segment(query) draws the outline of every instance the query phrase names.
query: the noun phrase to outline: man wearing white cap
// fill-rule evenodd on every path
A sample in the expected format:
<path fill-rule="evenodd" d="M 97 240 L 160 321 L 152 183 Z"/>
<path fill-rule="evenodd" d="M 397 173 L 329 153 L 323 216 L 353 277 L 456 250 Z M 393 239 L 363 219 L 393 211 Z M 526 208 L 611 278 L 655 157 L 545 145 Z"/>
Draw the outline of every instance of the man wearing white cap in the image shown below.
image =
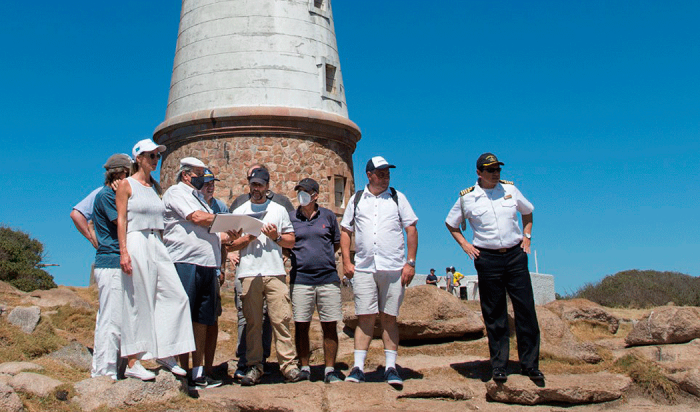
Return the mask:
<path fill-rule="evenodd" d="M 354 366 L 345 381 L 360 383 L 365 381 L 364 366 L 366 355 L 373 335 L 375 320 L 378 312 L 383 330 L 382 338 L 385 350 L 385 381 L 398 389 L 404 385 L 396 369 L 396 361 L 399 338 L 399 330 L 396 321 L 404 295 L 404 289 L 414 277 L 418 238 L 416 225 L 418 220 L 405 196 L 389 186 L 391 165 L 382 156 L 376 156 L 367 161 L 366 172 L 370 184 L 353 195 L 349 201 L 342 220 L 341 247 L 344 272 L 347 278 L 354 278 L 354 292 L 355 312 L 358 317 L 358 325 L 355 332 Z M 350 254 L 351 234 L 355 233 L 356 254 L 353 265 Z M 407 257 L 405 252 L 403 230 L 407 239 Z"/>
<path fill-rule="evenodd" d="M 192 362 L 193 366 L 191 376 L 193 386 L 198 389 L 220 386 L 222 382 L 205 373 L 203 365 L 203 358 L 207 347 L 217 342 L 207 342 L 207 336 L 217 336 L 211 329 L 218 327 L 216 310 L 218 277 L 217 269 L 221 267 L 221 243 L 226 244 L 237 235 L 230 231 L 219 235 L 208 231 L 215 215 L 198 189 L 203 188 L 205 164 L 194 156 L 181 159 L 176 185 L 169 188 L 163 196 L 165 207 L 163 240 L 189 298 L 196 349 L 192 354 Z M 180 360 L 184 367 L 188 366 L 188 355 L 181 355 Z"/>

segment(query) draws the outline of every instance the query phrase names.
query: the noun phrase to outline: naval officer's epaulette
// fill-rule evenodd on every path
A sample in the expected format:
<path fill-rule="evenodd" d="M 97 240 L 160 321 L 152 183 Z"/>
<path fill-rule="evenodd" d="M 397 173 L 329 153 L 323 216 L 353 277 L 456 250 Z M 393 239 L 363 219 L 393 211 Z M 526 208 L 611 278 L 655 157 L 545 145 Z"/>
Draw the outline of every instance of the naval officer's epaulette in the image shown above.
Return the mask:
<path fill-rule="evenodd" d="M 501 180 L 498 181 L 502 184 L 508 184 L 512 185 L 514 184 L 513 181 Z"/>
<path fill-rule="evenodd" d="M 460 196 L 462 196 L 469 193 L 473 191 L 475 187 L 473 186 L 468 188 L 467 188 L 463 190 L 460 192 Z"/>

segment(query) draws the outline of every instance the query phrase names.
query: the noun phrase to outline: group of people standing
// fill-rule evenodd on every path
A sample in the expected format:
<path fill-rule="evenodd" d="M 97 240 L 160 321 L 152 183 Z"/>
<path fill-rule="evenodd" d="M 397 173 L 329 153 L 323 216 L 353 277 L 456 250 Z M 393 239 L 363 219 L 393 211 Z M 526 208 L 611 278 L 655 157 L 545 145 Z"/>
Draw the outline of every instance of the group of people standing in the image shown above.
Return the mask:
<path fill-rule="evenodd" d="M 121 356 L 129 360 L 124 375 L 149 381 L 156 376 L 138 361 L 151 358 L 176 375 L 186 376 L 195 388 L 217 387 L 223 383 L 212 374 L 221 305 L 219 288 L 224 280 L 227 260 L 236 264 L 236 288 L 239 313 L 238 366 L 234 376 L 246 387 L 259 383 L 266 370 L 265 365 L 273 337 L 281 374 L 289 382 L 311 379 L 309 332 L 312 315 L 317 309 L 323 329 L 324 382 L 365 382 L 364 366 L 377 315 L 382 328 L 385 357 L 384 380 L 395 388 L 404 385 L 396 366 L 399 337 L 398 316 L 406 287 L 414 277 L 418 242 L 417 217 L 406 197 L 389 185 L 391 165 L 380 155 L 368 160 L 365 171 L 369 183 L 350 198 L 339 226 L 335 213 L 318 205 L 319 183 L 307 177 L 295 186 L 299 206 L 295 208 L 287 198 L 270 190 L 270 174 L 263 165 L 253 165 L 248 171 L 249 192 L 238 197 L 230 207 L 213 197 L 215 177 L 201 160 L 190 157 L 181 159 L 176 184 L 163 193 L 152 175 L 165 148 L 146 138 L 135 145 L 131 155 L 116 154 L 107 161 L 105 186 L 93 192 L 70 213 L 77 227 L 96 247 L 95 274 L 101 304 L 97 317 L 92 375 L 117 377 L 117 361 Z M 448 229 L 474 262 L 479 274 L 480 292 L 495 380 L 504 381 L 508 350 L 506 290 L 516 306 L 516 324 L 522 368 L 533 380 L 543 376 L 537 367 L 539 336 L 525 254 L 529 249 L 532 206 L 513 186 L 488 176 L 482 180 L 484 154 L 477 163 L 478 186 L 464 191 L 446 220 Z M 354 364 L 347 378 L 334 369 L 338 347 L 337 322 L 342 319 L 340 281 L 334 256 L 341 250 L 343 275 L 353 281 L 354 302 L 358 323 L 354 335 Z M 232 231 L 217 233 L 208 232 L 216 214 L 229 212 L 241 214 L 264 213 L 260 236 Z M 526 243 L 518 226 L 502 225 L 498 219 L 515 219 L 515 210 L 522 212 Z M 468 219 L 475 234 L 474 245 L 468 244 L 457 227 Z M 477 195 L 491 203 L 490 210 L 469 198 Z M 483 230 L 498 232 L 497 248 Z M 288 287 L 284 261 L 289 258 L 291 265 Z M 351 254 L 352 234 L 356 237 L 354 260 Z M 290 334 L 290 319 L 295 321 L 295 337 Z M 506 242 L 499 238 L 508 230 L 512 232 Z M 94 231 L 86 224 L 93 219 Z M 515 260 L 519 268 L 510 270 Z"/>

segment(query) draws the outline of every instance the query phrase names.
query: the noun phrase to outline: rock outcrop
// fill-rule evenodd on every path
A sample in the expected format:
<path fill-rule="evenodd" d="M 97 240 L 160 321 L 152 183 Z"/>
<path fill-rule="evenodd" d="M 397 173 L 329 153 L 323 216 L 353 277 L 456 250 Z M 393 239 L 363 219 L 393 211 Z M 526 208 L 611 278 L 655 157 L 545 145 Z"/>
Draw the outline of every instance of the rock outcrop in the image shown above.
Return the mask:
<path fill-rule="evenodd" d="M 625 343 L 629 346 L 659 344 L 682 343 L 688 342 L 696 338 L 700 338 L 700 308 L 696 307 L 687 307 L 665 306 L 655 308 L 650 312 L 648 316 L 637 323 L 625 339 Z"/>
<path fill-rule="evenodd" d="M 19 412 L 24 410 L 23 404 L 21 400 L 12 387 L 6 384 L 0 383 L 0 411 L 13 412 Z"/>
<path fill-rule="evenodd" d="M 8 317 L 9 322 L 19 327 L 26 333 L 32 333 L 40 320 L 41 314 L 40 308 L 36 306 L 29 307 L 15 307 L 10 313 Z"/>
<path fill-rule="evenodd" d="M 31 362 L 8 362 L 0 364 L 0 374 L 7 374 L 13 376 L 21 372 L 26 371 L 42 371 L 44 368 L 41 366 Z"/>
<path fill-rule="evenodd" d="M 632 380 L 627 376 L 603 372 L 594 374 L 582 375 L 567 374 L 563 375 L 548 375 L 544 386 L 538 386 L 525 376 L 511 375 L 505 384 L 497 384 L 490 380 L 486 385 L 487 393 L 492 400 L 500 402 L 530 405 L 555 403 L 578 404 L 585 404 L 605 402 L 620 398 L 624 392 L 631 384 Z"/>
<path fill-rule="evenodd" d="M 541 353 L 547 353 L 556 358 L 578 361 L 582 361 L 588 363 L 599 363 L 603 358 L 598 354 L 594 344 L 587 342 L 580 342 L 569 329 L 568 324 L 551 311 L 544 307 L 537 307 L 537 315 L 541 336 Z"/>
<path fill-rule="evenodd" d="M 607 327 L 610 333 L 615 334 L 619 328 L 620 320 L 616 317 L 608 312 L 605 308 L 595 303 L 585 299 L 571 299 L 569 300 L 556 300 L 545 305 L 545 307 L 561 317 L 562 319 L 570 322 L 583 321 L 604 325 Z"/>
<path fill-rule="evenodd" d="M 127 379 L 114 382 L 110 377 L 103 376 L 84 380 L 73 385 L 77 395 L 70 400 L 83 411 L 92 411 L 101 407 L 112 408 L 126 408 L 130 406 L 164 402 L 177 396 L 180 392 L 181 383 L 170 373 L 162 372 L 157 374 L 155 382 L 146 382 L 136 379 Z"/>
<path fill-rule="evenodd" d="M 30 293 L 29 296 L 25 298 L 25 301 L 37 306 L 44 307 L 51 307 L 69 305 L 72 307 L 91 309 L 90 303 L 76 294 L 73 290 L 65 286 L 59 286 L 59 287 L 47 290 L 37 290 Z"/>
<path fill-rule="evenodd" d="M 414 340 L 458 338 L 470 333 L 483 333 L 484 329 L 483 320 L 477 312 L 468 309 L 459 299 L 443 290 L 430 285 L 423 285 L 406 289 L 404 300 L 397 319 L 401 340 Z M 346 302 L 343 308 L 345 326 L 354 330 L 357 324 L 357 318 L 354 314 L 354 302 Z M 376 338 L 382 336 L 378 318 L 374 333 Z"/>
<path fill-rule="evenodd" d="M 30 394 L 41 397 L 45 397 L 51 395 L 55 389 L 62 385 L 63 382 L 44 375 L 30 372 L 21 372 L 10 379 L 8 383 L 16 391 Z"/>
<path fill-rule="evenodd" d="M 74 341 L 60 349 L 45 356 L 58 360 L 80 370 L 85 371 L 91 370 L 92 364 L 92 356 L 86 347 L 79 343 Z"/>

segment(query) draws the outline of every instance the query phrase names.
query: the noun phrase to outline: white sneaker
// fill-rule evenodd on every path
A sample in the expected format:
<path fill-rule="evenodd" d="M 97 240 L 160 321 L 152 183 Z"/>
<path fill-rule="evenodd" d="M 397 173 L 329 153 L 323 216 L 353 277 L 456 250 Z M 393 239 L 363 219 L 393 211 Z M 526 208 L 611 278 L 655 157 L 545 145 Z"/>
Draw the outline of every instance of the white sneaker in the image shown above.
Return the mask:
<path fill-rule="evenodd" d="M 155 374 L 147 370 L 141 365 L 139 361 L 136 361 L 133 367 L 127 367 L 124 373 L 125 377 L 130 377 L 140 379 L 144 381 L 154 380 L 156 376 Z"/>
<path fill-rule="evenodd" d="M 156 362 L 174 374 L 183 377 L 187 375 L 186 371 L 178 365 L 174 357 L 173 356 L 161 359 L 157 359 Z"/>

